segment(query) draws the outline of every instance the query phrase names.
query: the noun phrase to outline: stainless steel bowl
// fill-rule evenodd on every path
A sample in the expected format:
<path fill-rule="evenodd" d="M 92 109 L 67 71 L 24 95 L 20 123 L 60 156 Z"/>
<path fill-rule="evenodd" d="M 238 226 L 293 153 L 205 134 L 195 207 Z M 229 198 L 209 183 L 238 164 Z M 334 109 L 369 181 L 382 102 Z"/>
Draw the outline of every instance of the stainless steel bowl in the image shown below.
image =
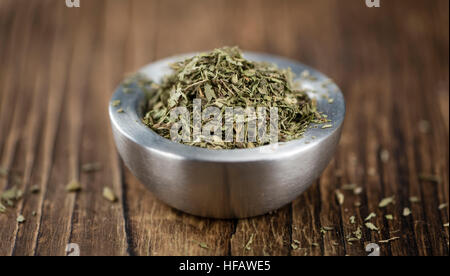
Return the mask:
<path fill-rule="evenodd" d="M 302 86 L 310 91 L 309 96 L 317 99 L 319 111 L 324 112 L 332 122 L 332 128 L 310 128 L 301 139 L 288 142 L 251 149 L 213 150 L 189 146 L 173 142 L 160 136 L 141 122 L 142 106 L 144 98 L 143 92 L 124 93 L 123 88 L 119 86 L 110 101 L 120 100 L 124 113 L 117 113 L 118 107 L 113 107 L 110 102 L 109 114 L 117 148 L 125 164 L 140 181 L 161 200 L 177 209 L 199 216 L 218 218 L 241 218 L 260 215 L 281 207 L 292 201 L 308 188 L 327 166 L 337 147 L 345 114 L 345 102 L 342 93 L 334 83 L 330 83 L 327 77 L 313 69 L 294 61 L 265 54 L 246 53 L 244 57 L 256 61 L 265 61 L 277 64 L 281 68 L 291 68 L 298 78 L 305 70 L 309 71 L 311 78 L 302 78 Z M 151 64 L 142 69 L 141 72 L 157 82 L 164 75 L 170 73 L 169 64 L 191 54 L 165 59 Z"/>

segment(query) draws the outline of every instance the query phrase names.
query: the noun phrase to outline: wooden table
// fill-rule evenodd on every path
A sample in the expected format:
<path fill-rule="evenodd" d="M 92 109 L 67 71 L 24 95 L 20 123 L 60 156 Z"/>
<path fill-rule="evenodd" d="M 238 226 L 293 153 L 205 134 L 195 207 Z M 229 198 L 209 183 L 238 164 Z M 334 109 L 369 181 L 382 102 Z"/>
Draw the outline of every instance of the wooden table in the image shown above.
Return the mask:
<path fill-rule="evenodd" d="M 448 207 L 438 205 L 449 202 L 449 1 L 381 0 L 381 8 L 367 8 L 364 0 L 202 1 L 145 1 L 81 0 L 81 8 L 66 8 L 64 0 L 0 0 L 0 166 L 10 171 L 9 177 L 0 177 L 0 192 L 16 186 L 24 192 L 22 199 L 0 216 L 0 255 L 65 255 L 66 244 L 78 243 L 82 255 L 367 255 L 366 245 L 377 242 L 383 255 L 449 255 Z M 238 45 L 243 49 L 281 55 L 304 62 L 331 76 L 342 89 L 347 100 L 348 112 L 338 152 L 320 179 L 293 203 L 271 214 L 244 220 L 216 220 L 197 218 L 174 210 L 157 200 L 123 165 L 115 149 L 107 113 L 109 97 L 124 75 L 160 58 L 181 53 L 216 48 L 224 45 Z M 111 204 L 101 196 L 104 186 L 113 188 L 120 200 Z M 102 163 L 102 171 L 88 174 L 81 172 L 81 165 L 92 162 Z M 84 189 L 78 193 L 67 193 L 64 188 L 73 179 L 78 179 Z M 370 220 L 380 231 L 372 231 L 364 226 L 364 220 L 373 211 L 377 216 Z M 395 203 L 383 208 L 377 207 L 381 199 L 395 195 Z M 350 183 L 364 188 L 358 195 L 344 189 Z M 344 203 L 340 206 L 334 194 L 338 189 L 345 195 Z M 351 242 L 347 240 L 361 226 L 361 239 Z M 20 213 L 27 220 L 23 223 L 15 222 Z M 39 194 L 30 193 L 34 184 L 40 188 Z M 411 210 L 412 215 L 402 216 L 405 206 Z M 245 248 L 252 236 L 254 241 Z"/>

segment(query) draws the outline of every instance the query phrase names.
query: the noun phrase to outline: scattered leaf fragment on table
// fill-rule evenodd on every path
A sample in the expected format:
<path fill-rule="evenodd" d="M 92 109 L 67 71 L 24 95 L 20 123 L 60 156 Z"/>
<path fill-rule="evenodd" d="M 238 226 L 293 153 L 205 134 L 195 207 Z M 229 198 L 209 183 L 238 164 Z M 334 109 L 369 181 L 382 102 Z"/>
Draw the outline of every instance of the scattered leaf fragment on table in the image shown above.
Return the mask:
<path fill-rule="evenodd" d="M 20 223 L 22 223 L 26 221 L 26 220 L 23 215 L 19 215 L 17 218 L 17 222 Z"/>
<path fill-rule="evenodd" d="M 395 197 L 393 195 L 392 197 L 388 197 L 381 200 L 379 204 L 380 209 L 381 208 L 384 208 L 391 204 L 395 203 L 394 202 Z"/>
<path fill-rule="evenodd" d="M 372 223 L 368 222 L 364 224 L 366 225 L 365 226 L 369 229 L 373 231 L 379 231 L 378 227 L 377 227 Z"/>
<path fill-rule="evenodd" d="M 80 183 L 78 183 L 80 182 L 74 179 L 66 186 L 66 191 L 71 192 L 76 192 L 81 191 L 82 188 Z"/>
<path fill-rule="evenodd" d="M 104 187 L 103 192 L 103 197 L 112 202 L 114 202 L 118 199 L 117 198 L 113 191 L 108 187 Z"/>

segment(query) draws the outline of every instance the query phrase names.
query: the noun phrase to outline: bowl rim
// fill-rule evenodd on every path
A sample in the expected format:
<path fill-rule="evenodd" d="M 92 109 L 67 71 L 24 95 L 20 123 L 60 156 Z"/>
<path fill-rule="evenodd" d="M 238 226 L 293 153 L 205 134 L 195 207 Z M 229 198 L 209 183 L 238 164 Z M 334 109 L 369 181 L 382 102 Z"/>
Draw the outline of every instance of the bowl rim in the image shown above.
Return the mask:
<path fill-rule="evenodd" d="M 318 124 L 312 124 L 318 128 L 308 128 L 302 137 L 294 140 L 252 148 L 240 149 L 210 149 L 187 145 L 169 140 L 156 133 L 142 122 L 139 113 L 144 97 L 142 90 L 131 93 L 125 93 L 122 84 L 117 87 L 109 102 L 109 114 L 112 127 L 124 137 L 143 147 L 148 151 L 174 159 L 210 162 L 261 162 L 285 158 L 301 153 L 313 147 L 318 147 L 336 132 L 340 132 L 345 118 L 346 110 L 345 99 L 339 87 L 324 74 L 302 63 L 278 56 L 253 52 L 244 52 L 244 58 L 255 61 L 267 61 L 275 64 L 280 68 L 290 68 L 295 75 L 294 82 L 300 79 L 302 72 L 308 71 L 312 78 L 302 79 L 302 86 L 308 89 L 308 96 L 317 99 L 318 110 L 325 113 L 331 121 L 331 128 L 322 129 Z M 137 71 L 144 74 L 151 79 L 158 81 L 162 76 L 170 71 L 169 64 L 187 57 L 192 56 L 198 53 L 188 53 L 162 59 L 149 64 Z M 120 106 L 115 106 L 111 103 L 120 100 Z M 334 99 L 331 104 L 325 94 Z M 125 112 L 117 112 L 120 107 Z"/>

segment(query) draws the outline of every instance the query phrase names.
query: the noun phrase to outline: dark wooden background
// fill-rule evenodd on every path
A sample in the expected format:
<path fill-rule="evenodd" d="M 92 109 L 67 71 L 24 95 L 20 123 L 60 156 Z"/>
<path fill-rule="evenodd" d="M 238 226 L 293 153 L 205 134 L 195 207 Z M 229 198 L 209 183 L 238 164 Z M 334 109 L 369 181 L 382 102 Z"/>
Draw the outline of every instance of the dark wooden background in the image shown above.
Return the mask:
<path fill-rule="evenodd" d="M 449 255 L 448 208 L 438 209 L 439 205 L 449 200 L 449 1 L 381 0 L 381 8 L 366 8 L 364 0 L 200 1 L 157 1 L 81 0 L 81 8 L 66 8 L 64 0 L 0 0 L 0 166 L 20 173 L 20 177 L 0 177 L 0 192 L 16 185 L 25 192 L 22 200 L 0 217 L 0 255 L 65 255 L 66 244 L 77 243 L 84 255 L 366 255 L 365 245 L 394 237 L 401 239 L 380 245 L 382 255 Z M 339 151 L 319 181 L 291 204 L 271 214 L 244 220 L 214 220 L 197 218 L 174 210 L 158 201 L 122 164 L 114 147 L 107 111 L 109 97 L 124 75 L 160 58 L 181 53 L 216 48 L 225 45 L 238 45 L 243 49 L 281 55 L 309 64 L 332 77 L 344 92 L 349 107 Z M 350 244 L 345 240 L 371 212 L 377 213 L 373 223 L 381 229 L 379 233 L 363 227 L 362 240 Z M 345 203 L 339 206 L 334 191 L 352 182 L 364 188 L 360 196 L 344 191 Z M 121 200 L 113 205 L 101 196 L 104 186 L 112 187 Z M 94 174 L 81 173 L 81 165 L 90 162 L 100 162 L 104 169 Z M 80 180 L 84 190 L 76 194 L 67 193 L 64 188 L 73 177 Z M 383 210 L 378 207 L 379 200 L 394 195 L 397 201 Z M 437 175 L 441 181 L 426 181 L 420 174 Z M 430 122 L 430 132 L 420 131 L 420 121 Z M 403 207 L 411 208 L 412 216 L 402 217 Z M 32 185 L 40 186 L 40 194 L 30 194 Z M 19 225 L 15 218 L 22 213 L 27 221 Z M 381 160 L 380 152 L 389 152 L 390 159 Z M 290 247 L 294 240 L 301 242 L 297 251 Z M 420 203 L 410 203 L 409 197 L 419 197 Z M 323 226 L 334 228 L 324 234 L 320 231 Z M 253 234 L 253 242 L 248 250 L 244 248 Z M 356 224 L 350 224 L 349 217 L 356 216 Z M 391 221 L 383 217 L 392 213 L 395 218 Z M 209 248 L 202 248 L 198 243 L 205 243 Z"/>

